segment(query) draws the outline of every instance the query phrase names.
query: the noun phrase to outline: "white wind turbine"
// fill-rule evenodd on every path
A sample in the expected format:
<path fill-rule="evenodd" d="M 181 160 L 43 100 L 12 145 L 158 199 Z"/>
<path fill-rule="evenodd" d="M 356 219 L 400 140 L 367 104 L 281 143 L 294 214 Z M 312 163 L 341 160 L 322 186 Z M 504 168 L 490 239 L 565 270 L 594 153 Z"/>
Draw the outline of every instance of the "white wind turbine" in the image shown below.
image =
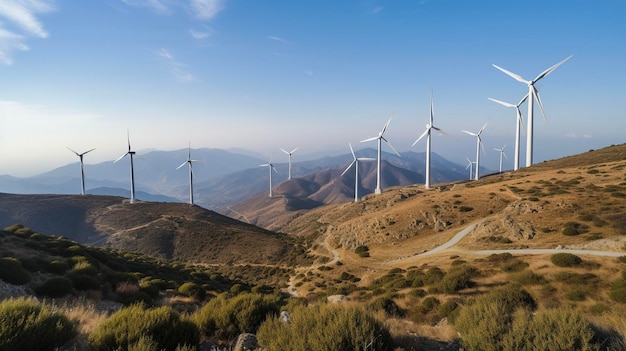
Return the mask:
<path fill-rule="evenodd" d="M 499 160 L 499 173 L 502 173 L 502 168 L 503 156 L 506 158 L 508 158 L 505 153 L 504 150 L 506 146 L 505 144 L 502 148 L 498 149 L 499 148 L 494 148 L 494 150 L 499 152 L 500 153 Z"/>
<path fill-rule="evenodd" d="M 353 160 L 344 171 L 341 175 L 342 176 L 353 166 L 351 165 L 355 165 L 355 191 L 354 189 L 355 198 L 354 202 L 358 202 L 359 198 L 358 196 L 359 178 L 359 161 L 372 161 L 376 159 L 372 158 L 357 158 L 351 145 L 351 143 L 349 143 L 350 150 L 352 154 L 353 158 Z"/>
<path fill-rule="evenodd" d="M 115 163 L 122 159 L 123 158 L 128 155 L 130 156 L 130 178 L 131 182 L 130 197 L 130 204 L 135 203 L 135 194 L 134 179 L 134 175 L 133 156 L 134 156 L 136 152 L 132 151 L 130 142 L 129 133 L 127 130 L 128 146 L 128 151 L 113 162 Z"/>
<path fill-rule="evenodd" d="M 291 168 L 292 161 L 291 163 L 292 155 L 298 148 L 297 146 L 296 148 L 289 152 L 281 148 L 281 151 L 288 155 L 288 179 L 290 180 L 292 179 L 291 172 Z"/>
<path fill-rule="evenodd" d="M 68 147 L 67 148 L 78 156 L 80 160 L 81 180 L 81 195 L 85 195 L 85 190 L 84 171 L 83 156 L 88 153 L 94 150 L 95 150 L 95 148 L 89 150 L 82 153 L 79 153 L 75 151 Z"/>
<path fill-rule="evenodd" d="M 469 178 L 471 181 L 472 177 L 473 171 L 473 166 L 474 162 L 470 160 L 470 159 L 466 157 L 467 162 L 468 160 L 468 166 L 467 164 L 466 169 L 469 169 Z"/>
<path fill-rule="evenodd" d="M 520 107 L 526 100 L 528 97 L 527 93 L 519 102 L 517 105 L 491 98 L 488 99 L 506 107 L 515 108 L 517 113 L 516 122 L 516 134 L 515 147 L 514 166 L 514 170 L 519 170 L 520 141 L 520 127 L 523 131 L 524 128 L 523 123 L 523 119 Z"/>
<path fill-rule="evenodd" d="M 461 130 L 465 133 L 469 135 L 474 136 L 477 138 L 476 152 L 476 161 L 475 176 L 475 180 L 479 180 L 479 174 L 480 154 L 480 150 L 481 146 L 483 149 L 483 153 L 485 153 L 483 144 L 480 136 L 486 126 L 488 122 L 486 122 L 477 133 L 470 132 L 465 130 Z"/>
<path fill-rule="evenodd" d="M 494 64 L 493 66 L 516 80 L 527 85 L 529 89 L 528 96 L 528 119 L 526 153 L 526 167 L 533 165 L 533 114 L 534 100 L 536 100 L 546 121 L 548 121 L 544 111 L 540 97 L 537 90 L 534 85 L 538 81 L 549 74 L 558 67 L 570 59 L 573 55 L 568 56 L 568 57 L 547 69 L 541 73 L 534 79 L 530 81 L 526 80 L 520 76 Z"/>
<path fill-rule="evenodd" d="M 377 140 L 378 144 L 377 157 L 377 183 L 375 191 L 375 194 L 380 194 L 381 192 L 380 182 L 381 178 L 381 145 L 383 140 L 398 156 L 400 156 L 399 152 L 394 148 L 388 140 L 384 138 L 384 134 L 391 120 L 391 116 L 381 131 L 377 136 L 360 141 L 362 142 L 366 142 L 370 141 Z"/>
<path fill-rule="evenodd" d="M 272 171 L 278 173 L 271 162 L 273 155 L 272 156 L 269 162 L 265 164 L 260 165 L 260 167 L 268 167 L 269 169 L 269 196 L 270 198 L 273 197 L 272 188 Z"/>
<path fill-rule="evenodd" d="M 198 162 L 198 160 L 195 160 L 191 159 L 190 154 L 190 146 L 189 144 L 188 153 L 188 159 L 175 169 L 177 169 L 177 170 L 188 164 L 189 174 L 189 185 L 190 183 L 189 195 L 190 199 L 189 202 L 192 206 L 194 204 L 193 191 L 193 172 L 192 163 L 194 162 Z"/>
<path fill-rule="evenodd" d="M 431 130 L 433 129 L 437 131 L 442 134 L 446 134 L 442 130 L 434 126 L 433 123 L 434 110 L 433 103 L 432 94 L 431 92 L 430 103 L 430 116 L 429 122 L 426 126 L 426 130 L 420 136 L 412 145 L 412 146 L 416 145 L 425 135 L 427 137 L 426 146 L 426 156 L 425 187 L 426 189 L 430 188 L 430 169 L 431 164 L 430 160 L 431 150 Z"/>

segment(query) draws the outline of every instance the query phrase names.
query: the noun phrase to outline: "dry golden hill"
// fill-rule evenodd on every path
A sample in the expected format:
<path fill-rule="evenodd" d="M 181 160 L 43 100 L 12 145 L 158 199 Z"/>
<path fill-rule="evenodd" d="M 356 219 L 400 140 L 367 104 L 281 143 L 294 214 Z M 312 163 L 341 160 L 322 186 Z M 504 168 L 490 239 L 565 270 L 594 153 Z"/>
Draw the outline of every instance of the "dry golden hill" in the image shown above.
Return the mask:
<path fill-rule="evenodd" d="M 24 195 L 0 194 L 0 226 L 4 228 L 13 224 L 23 224 L 38 232 L 59 235 L 86 244 L 106 246 L 168 259 L 181 260 L 195 263 L 291 265 L 298 261 L 293 238 L 241 222 L 200 207 L 179 203 L 161 203 L 141 202 L 130 204 L 120 197 L 64 195 Z"/>

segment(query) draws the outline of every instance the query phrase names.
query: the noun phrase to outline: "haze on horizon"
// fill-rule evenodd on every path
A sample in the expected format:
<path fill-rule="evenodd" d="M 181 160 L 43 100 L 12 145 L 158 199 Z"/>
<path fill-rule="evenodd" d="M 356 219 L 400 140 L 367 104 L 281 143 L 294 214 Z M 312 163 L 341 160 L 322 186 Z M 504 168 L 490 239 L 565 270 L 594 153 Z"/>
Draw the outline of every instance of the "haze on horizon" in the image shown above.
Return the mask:
<path fill-rule="evenodd" d="M 565 4 L 533 0 L 522 3 L 490 1 L 431 0 L 394 2 L 363 0 L 334 1 L 152 0 L 111 0 L 79 3 L 68 0 L 3 0 L 0 6 L 0 130 L 0 175 L 30 176 L 79 160 L 65 146 L 81 152 L 93 148 L 97 149 L 85 157 L 85 164 L 113 161 L 127 150 L 126 133 L 129 129 L 133 150 L 200 148 L 246 148 L 269 158 L 276 151 L 274 162 L 288 162 L 279 149 L 299 148 L 293 159 L 319 153 L 348 153 L 348 140 L 358 149 L 376 145 L 357 142 L 376 135 L 390 116 L 394 116 L 385 136 L 400 151 L 425 152 L 424 142 L 410 147 L 428 123 L 429 93 L 433 90 L 435 123 L 451 137 L 433 136 L 432 151 L 459 164 L 475 156 L 475 140 L 460 130 L 476 130 L 489 120 L 483 136 L 487 155 L 481 155 L 481 165 L 497 170 L 499 154 L 492 149 L 507 145 L 504 169 L 512 169 L 515 111 L 490 102 L 487 97 L 515 103 L 527 92 L 527 87 L 492 67 L 494 63 L 529 79 L 569 55 L 575 56 L 537 84 L 549 123 L 535 110 L 535 163 L 550 159 L 625 142 L 626 47 L 623 43 L 625 3 L 617 1 L 571 1 Z"/>

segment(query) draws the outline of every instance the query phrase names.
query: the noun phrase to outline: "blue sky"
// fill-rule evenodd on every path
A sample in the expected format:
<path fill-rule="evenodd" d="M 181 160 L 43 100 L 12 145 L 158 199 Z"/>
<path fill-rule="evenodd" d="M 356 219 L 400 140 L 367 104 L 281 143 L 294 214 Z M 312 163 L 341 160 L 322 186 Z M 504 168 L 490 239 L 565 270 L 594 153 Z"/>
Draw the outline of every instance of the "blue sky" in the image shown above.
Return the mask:
<path fill-rule="evenodd" d="M 187 147 L 247 148 L 269 157 L 275 150 L 299 148 L 293 162 L 310 154 L 348 152 L 347 141 L 366 147 L 357 141 L 375 136 L 392 114 L 392 121 L 385 135 L 399 151 L 425 152 L 424 142 L 411 146 L 428 121 L 429 92 L 434 91 L 435 124 L 451 136 L 433 136 L 432 151 L 459 163 L 475 156 L 475 140 L 460 130 L 476 131 L 489 120 L 482 137 L 488 154 L 481 156 L 481 164 L 497 170 L 499 153 L 492 149 L 508 145 L 504 169 L 513 167 L 515 112 L 489 101 L 488 97 L 516 103 L 527 91 L 527 87 L 492 67 L 494 63 L 529 79 L 571 54 L 575 56 L 537 84 L 549 122 L 535 111 L 535 162 L 626 142 L 626 43 L 626 3 L 618 0 L 523 1 L 407 0 L 386 1 L 332 0 L 277 1 L 273 0 L 1 0 L 0 11 L 0 173 L 21 176 L 33 175 L 78 160 L 65 146 L 81 151 L 97 148 L 84 158 L 87 164 L 117 159 L 125 150 L 127 129 L 135 150 L 173 150 Z M 274 162 L 287 162 L 286 155 L 276 153 Z"/>

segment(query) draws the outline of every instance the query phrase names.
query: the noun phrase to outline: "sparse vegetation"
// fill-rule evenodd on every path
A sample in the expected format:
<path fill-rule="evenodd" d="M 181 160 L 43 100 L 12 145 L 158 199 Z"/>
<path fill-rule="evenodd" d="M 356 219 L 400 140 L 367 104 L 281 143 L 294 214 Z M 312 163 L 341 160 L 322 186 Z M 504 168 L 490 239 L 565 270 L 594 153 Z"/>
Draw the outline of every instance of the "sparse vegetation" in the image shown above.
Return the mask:
<path fill-rule="evenodd" d="M 551 262 L 555 265 L 561 267 L 573 267 L 578 266 L 582 263 L 582 259 L 579 257 L 573 254 L 567 253 L 558 253 L 551 256 Z"/>

